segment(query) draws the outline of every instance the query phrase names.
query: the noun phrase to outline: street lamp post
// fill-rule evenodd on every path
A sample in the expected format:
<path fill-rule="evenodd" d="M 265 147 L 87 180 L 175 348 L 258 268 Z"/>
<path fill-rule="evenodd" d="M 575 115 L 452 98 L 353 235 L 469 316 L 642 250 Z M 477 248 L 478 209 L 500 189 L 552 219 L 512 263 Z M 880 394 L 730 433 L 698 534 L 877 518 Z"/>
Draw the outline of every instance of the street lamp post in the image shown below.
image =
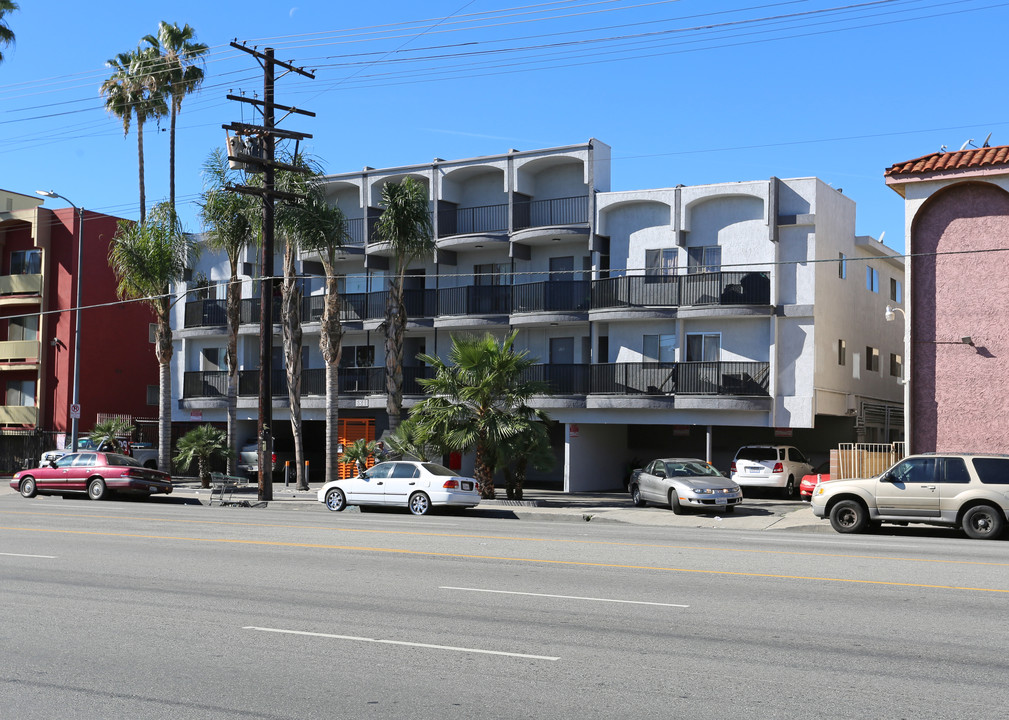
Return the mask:
<path fill-rule="evenodd" d="M 910 347 L 910 324 L 906 313 L 903 308 L 887 305 L 884 315 L 886 322 L 893 322 L 896 317 L 896 312 L 900 312 L 904 320 L 904 358 L 902 383 L 904 387 L 904 421 L 905 455 L 910 455 L 912 451 L 911 445 L 910 422 L 911 411 L 910 404 L 910 386 L 911 370 Z"/>
<path fill-rule="evenodd" d="M 76 284 L 74 347 L 74 368 L 72 392 L 72 405 L 79 407 L 80 371 L 81 362 L 80 355 L 82 289 L 82 255 L 84 210 L 62 195 L 53 191 L 36 191 L 37 194 L 46 197 L 63 199 L 74 208 L 78 217 L 77 248 Z M 78 449 L 79 429 L 79 411 L 74 417 L 72 412 L 71 423 L 71 447 L 74 452 Z"/>

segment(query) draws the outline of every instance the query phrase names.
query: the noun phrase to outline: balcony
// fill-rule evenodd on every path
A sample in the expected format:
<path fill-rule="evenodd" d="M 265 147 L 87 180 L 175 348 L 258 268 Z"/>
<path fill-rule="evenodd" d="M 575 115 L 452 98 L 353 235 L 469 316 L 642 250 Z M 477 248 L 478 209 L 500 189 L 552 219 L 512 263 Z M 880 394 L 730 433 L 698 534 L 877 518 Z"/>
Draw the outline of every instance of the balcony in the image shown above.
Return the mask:
<path fill-rule="evenodd" d="M 497 285 L 471 285 L 452 288 L 445 288 L 438 291 L 437 306 L 438 315 L 508 315 L 511 310 L 511 286 Z"/>
<path fill-rule="evenodd" d="M 512 294 L 511 313 L 550 312 L 569 312 L 586 311 L 590 308 L 591 294 L 591 281 L 553 281 L 549 282 L 529 283 L 512 286 Z"/>
<path fill-rule="evenodd" d="M 708 395 L 767 396 L 769 387 L 769 364 L 762 362 L 714 362 L 654 362 L 599 364 L 591 366 L 590 392 L 594 394 L 639 395 Z"/>
<path fill-rule="evenodd" d="M 513 229 L 518 230 L 535 227 L 587 224 L 589 220 L 589 197 L 586 195 L 573 197 L 543 200 L 523 200 L 514 202 L 513 215 Z"/>
<path fill-rule="evenodd" d="M 497 204 L 493 205 L 464 208 L 444 207 L 438 211 L 438 237 L 445 237 L 457 235 L 488 233 L 502 233 L 508 231 L 508 204 Z"/>
<path fill-rule="evenodd" d="M 770 280 L 767 272 L 716 272 L 682 275 L 650 275 L 624 276 L 593 281 L 591 297 L 592 309 L 663 307 L 711 305 L 770 305 Z"/>
<path fill-rule="evenodd" d="M 0 276 L 0 296 L 17 295 L 40 295 L 42 286 L 42 274 L 22 274 L 6 275 Z"/>
<path fill-rule="evenodd" d="M 38 408 L 31 406 L 5 405 L 0 405 L 0 425 L 27 426 L 37 426 L 38 422 Z"/>
<path fill-rule="evenodd" d="M 0 363 L 27 363 L 34 364 L 38 362 L 40 351 L 40 342 L 37 340 L 11 340 L 0 342 Z"/>

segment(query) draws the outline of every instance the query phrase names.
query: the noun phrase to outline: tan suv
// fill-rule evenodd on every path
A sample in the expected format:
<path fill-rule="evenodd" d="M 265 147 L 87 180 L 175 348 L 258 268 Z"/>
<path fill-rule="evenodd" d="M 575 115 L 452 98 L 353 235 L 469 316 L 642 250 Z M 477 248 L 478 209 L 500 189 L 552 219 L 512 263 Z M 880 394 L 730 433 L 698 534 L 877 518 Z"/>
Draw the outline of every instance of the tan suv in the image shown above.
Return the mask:
<path fill-rule="evenodd" d="M 874 478 L 834 480 L 820 483 L 813 492 L 811 507 L 817 518 L 829 517 L 832 527 L 840 533 L 861 532 L 871 525 L 921 523 L 962 528 L 969 537 L 977 539 L 995 539 L 1003 533 L 1009 511 L 1009 455 L 993 455 L 950 453 L 937 453 L 909 456 Z"/>

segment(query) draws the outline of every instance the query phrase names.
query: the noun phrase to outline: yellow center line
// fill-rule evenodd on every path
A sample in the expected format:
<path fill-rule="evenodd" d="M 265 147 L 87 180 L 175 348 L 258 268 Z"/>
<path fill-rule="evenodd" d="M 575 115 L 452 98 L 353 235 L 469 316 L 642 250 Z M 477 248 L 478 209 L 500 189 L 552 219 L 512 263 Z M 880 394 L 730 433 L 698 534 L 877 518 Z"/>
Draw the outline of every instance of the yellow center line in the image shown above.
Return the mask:
<path fill-rule="evenodd" d="M 1009 590 L 1001 589 L 855 579 L 731 571 L 635 565 L 566 560 L 555 560 L 500 556 L 495 556 L 371 547 L 240 539 L 202 538 L 74 530 L 7 527 L 0 526 L 0 530 L 158 540 L 219 543 L 245 545 L 355 551 L 433 557 L 503 561 L 555 565 L 621 569 L 743 577 L 831 582 L 870 585 L 998 593 L 1009 594 Z"/>
<path fill-rule="evenodd" d="M 440 532 L 429 532 L 383 529 L 353 528 L 333 526 L 301 525 L 203 520 L 199 519 L 157 518 L 117 515 L 80 514 L 33 511 L 7 511 L 7 515 L 18 515 L 96 519 L 129 520 L 148 523 L 154 521 L 164 523 L 237 527 L 312 530 L 346 533 L 398 535 L 412 537 L 432 537 L 487 540 L 500 540 L 539 543 L 549 543 L 676 550 L 710 551 L 764 555 L 870 560 L 992 567 L 1009 567 L 1009 562 L 954 560 L 943 558 L 920 558 L 821 552 L 718 547 L 656 543 L 640 543 L 616 541 L 545 538 Z"/>

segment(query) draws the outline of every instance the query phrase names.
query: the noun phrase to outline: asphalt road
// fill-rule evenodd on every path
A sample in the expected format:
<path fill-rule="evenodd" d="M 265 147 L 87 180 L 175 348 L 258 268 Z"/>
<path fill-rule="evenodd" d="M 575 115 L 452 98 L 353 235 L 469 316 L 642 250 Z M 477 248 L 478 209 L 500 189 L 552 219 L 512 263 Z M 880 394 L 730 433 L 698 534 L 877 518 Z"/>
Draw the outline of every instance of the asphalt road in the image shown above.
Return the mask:
<path fill-rule="evenodd" d="M 971 542 L 950 531 L 911 529 L 854 537 L 817 533 L 546 522 L 452 515 L 413 517 L 405 513 L 329 513 L 320 505 L 255 509 L 205 507 L 166 497 L 149 502 L 96 502 L 4 495 L 0 505 L 0 716 L 14 718 L 617 718 L 995 718 L 1008 702 L 1005 613 L 1009 597 L 1009 541 Z"/>

